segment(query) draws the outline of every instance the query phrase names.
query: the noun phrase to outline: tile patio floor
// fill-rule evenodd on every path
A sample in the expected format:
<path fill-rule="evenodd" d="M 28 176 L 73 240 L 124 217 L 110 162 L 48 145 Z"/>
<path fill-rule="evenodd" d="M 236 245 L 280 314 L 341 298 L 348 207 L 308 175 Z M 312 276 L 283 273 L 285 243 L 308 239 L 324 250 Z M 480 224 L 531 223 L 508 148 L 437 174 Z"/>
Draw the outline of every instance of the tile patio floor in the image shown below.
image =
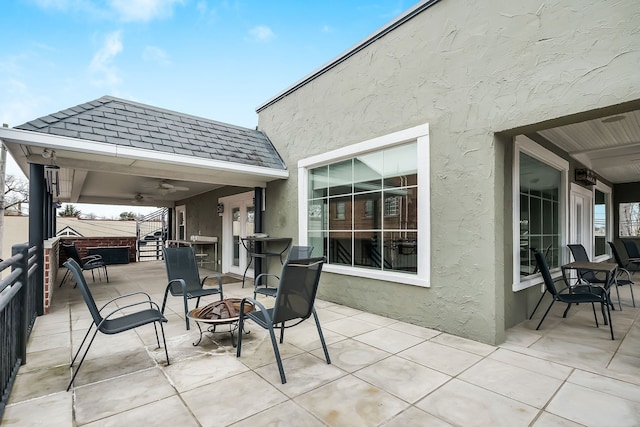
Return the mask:
<path fill-rule="evenodd" d="M 228 333 L 206 334 L 200 346 L 191 345 L 198 337 L 197 327 L 186 332 L 178 298 L 170 298 L 169 323 L 165 326 L 171 365 L 166 367 L 163 349 L 156 349 L 153 328 L 148 326 L 114 336 L 98 335 L 70 393 L 65 390 L 71 374 L 68 364 L 89 323 L 89 314 L 77 290 L 67 284 L 55 290 L 51 314 L 38 318 L 28 346 L 27 365 L 22 365 L 1 425 L 42 426 L 318 426 L 617 426 L 639 426 L 640 418 L 640 308 L 632 309 L 628 288 L 622 292 L 623 310 L 613 312 L 616 341 L 610 340 L 608 327 L 595 328 L 590 306 L 573 307 L 567 319 L 560 318 L 563 306 L 558 303 L 538 332 L 534 330 L 540 315 L 509 330 L 504 345 L 491 346 L 319 300 L 316 305 L 333 364 L 325 364 L 312 321 L 287 331 L 281 350 L 288 383 L 281 385 L 270 342 L 262 330 L 249 324 L 250 334 L 244 336 L 242 358 L 236 358 Z M 144 289 L 160 303 L 165 281 L 164 268 L 160 261 L 109 267 L 110 283 L 91 284 L 96 299 L 103 302 L 118 295 Z M 226 297 L 248 295 L 250 290 L 237 283 L 224 285 Z"/>

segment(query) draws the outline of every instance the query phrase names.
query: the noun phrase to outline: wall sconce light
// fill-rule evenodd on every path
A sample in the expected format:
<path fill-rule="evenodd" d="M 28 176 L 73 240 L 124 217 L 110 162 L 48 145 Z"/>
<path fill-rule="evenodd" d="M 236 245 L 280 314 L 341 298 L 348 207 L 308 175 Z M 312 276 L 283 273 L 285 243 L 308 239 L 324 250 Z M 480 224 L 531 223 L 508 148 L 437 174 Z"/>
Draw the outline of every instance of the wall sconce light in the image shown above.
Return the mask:
<path fill-rule="evenodd" d="M 46 159 L 50 159 L 55 160 L 55 156 L 56 156 L 55 150 L 50 150 L 46 148 L 45 148 L 42 153 L 42 157 Z"/>
<path fill-rule="evenodd" d="M 223 214 L 224 212 L 224 205 L 222 203 L 218 203 L 217 208 L 217 213 L 219 214 Z"/>

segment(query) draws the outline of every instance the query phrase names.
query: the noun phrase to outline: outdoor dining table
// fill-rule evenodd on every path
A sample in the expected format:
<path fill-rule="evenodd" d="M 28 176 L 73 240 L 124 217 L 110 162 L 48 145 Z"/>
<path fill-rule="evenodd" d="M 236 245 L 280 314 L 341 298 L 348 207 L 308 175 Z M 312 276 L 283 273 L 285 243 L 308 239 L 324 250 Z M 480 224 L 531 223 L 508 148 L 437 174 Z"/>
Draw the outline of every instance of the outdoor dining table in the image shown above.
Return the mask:
<path fill-rule="evenodd" d="M 565 283 L 569 284 L 570 283 L 567 276 L 567 272 L 573 270 L 577 271 L 579 276 L 579 272 L 589 271 L 594 273 L 605 273 L 604 289 L 607 291 L 607 299 L 614 310 L 613 305 L 610 300 L 609 291 L 611 286 L 615 284 L 617 270 L 618 266 L 616 263 L 598 262 L 591 262 L 575 261 L 561 266 L 562 275 Z M 599 284 L 589 283 L 593 286 L 599 286 Z"/>

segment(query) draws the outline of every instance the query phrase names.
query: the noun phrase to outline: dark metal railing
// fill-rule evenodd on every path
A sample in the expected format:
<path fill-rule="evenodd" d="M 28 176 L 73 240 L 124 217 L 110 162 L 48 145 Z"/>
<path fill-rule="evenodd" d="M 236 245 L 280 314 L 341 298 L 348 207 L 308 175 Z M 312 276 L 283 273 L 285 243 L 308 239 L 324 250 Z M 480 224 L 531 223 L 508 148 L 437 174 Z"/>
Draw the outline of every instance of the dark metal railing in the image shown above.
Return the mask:
<path fill-rule="evenodd" d="M 162 248 L 167 238 L 168 226 L 168 208 L 163 208 L 139 219 L 136 224 L 137 244 L 137 261 L 152 260 L 162 260 Z"/>
<path fill-rule="evenodd" d="M 26 345 L 37 315 L 36 287 L 37 283 L 35 273 L 38 267 L 35 246 L 30 248 L 25 244 L 12 246 L 12 257 L 0 262 L 0 272 L 11 268 L 11 273 L 0 280 L 0 413 L 1 420 L 20 365 L 26 364 Z"/>

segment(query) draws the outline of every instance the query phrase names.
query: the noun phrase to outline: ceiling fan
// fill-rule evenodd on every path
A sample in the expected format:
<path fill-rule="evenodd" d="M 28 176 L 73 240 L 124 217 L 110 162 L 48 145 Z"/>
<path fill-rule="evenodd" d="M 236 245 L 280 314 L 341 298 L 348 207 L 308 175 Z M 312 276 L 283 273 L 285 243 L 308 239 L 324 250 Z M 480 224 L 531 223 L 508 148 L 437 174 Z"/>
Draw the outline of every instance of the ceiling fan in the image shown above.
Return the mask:
<path fill-rule="evenodd" d="M 163 180 L 158 185 L 158 189 L 160 193 L 160 194 L 164 195 L 168 193 L 172 193 L 178 191 L 189 191 L 189 187 L 175 185 Z"/>
<path fill-rule="evenodd" d="M 132 203 L 136 204 L 141 203 L 145 201 L 153 200 L 153 198 L 149 196 L 141 194 L 142 193 L 137 193 L 133 198 Z"/>

